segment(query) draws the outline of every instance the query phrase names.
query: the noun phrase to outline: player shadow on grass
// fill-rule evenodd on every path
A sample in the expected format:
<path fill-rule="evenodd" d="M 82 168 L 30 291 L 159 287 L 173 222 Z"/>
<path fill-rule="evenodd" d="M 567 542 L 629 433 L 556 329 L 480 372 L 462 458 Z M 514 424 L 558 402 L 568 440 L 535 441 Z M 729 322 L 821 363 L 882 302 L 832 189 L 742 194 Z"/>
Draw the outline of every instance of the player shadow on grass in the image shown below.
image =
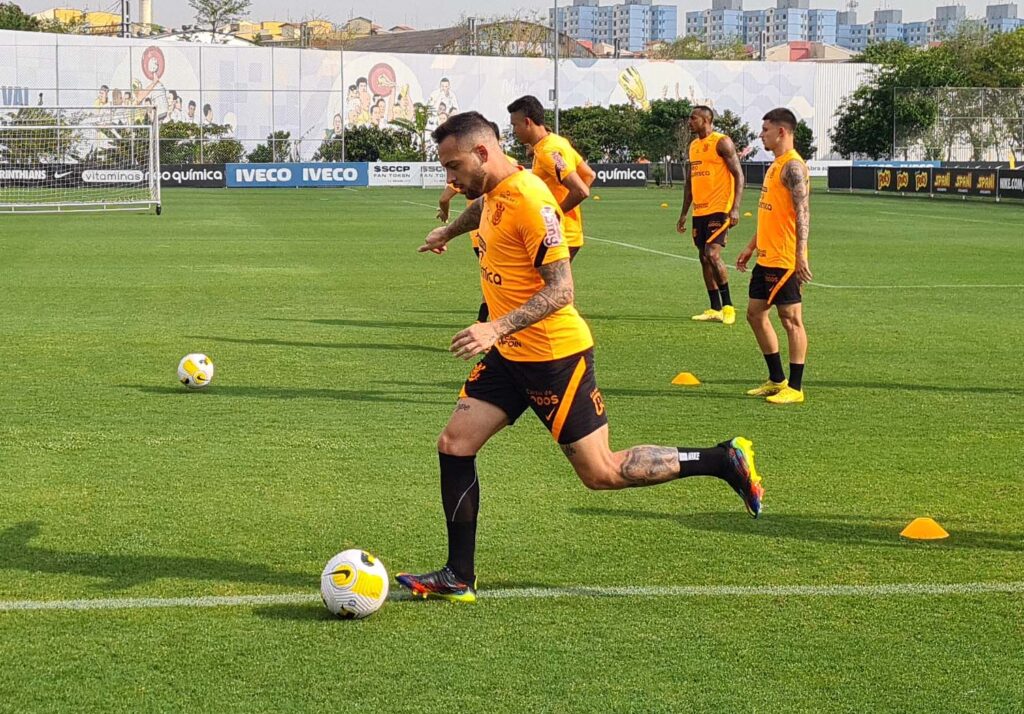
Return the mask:
<path fill-rule="evenodd" d="M 287 400 L 292 399 L 324 399 L 359 402 L 383 402 L 414 404 L 449 405 L 451 400 L 433 400 L 403 396 L 396 393 L 368 390 L 353 390 L 314 388 L 284 388 L 252 386 L 218 385 L 202 391 L 189 391 L 177 386 L 123 384 L 118 386 L 139 391 L 146 394 L 184 396 L 206 398 L 266 398 Z"/>
<path fill-rule="evenodd" d="M 448 353 L 448 349 L 417 344 L 387 343 L 338 343 L 308 342 L 276 339 L 272 338 L 252 339 L 189 335 L 188 339 L 200 340 L 215 343 L 219 342 L 268 346 L 303 347 L 333 349 L 396 351 L 410 351 L 440 353 Z"/>
<path fill-rule="evenodd" d="M 898 535 L 910 519 L 890 520 L 849 515 L 839 516 L 766 513 L 763 518 L 755 520 L 732 513 L 678 513 L 587 507 L 569 509 L 574 515 L 609 517 L 636 520 L 667 520 L 693 530 L 770 538 L 784 538 L 836 544 L 867 545 L 894 547 L 932 546 L 937 548 L 993 550 L 1011 552 L 1024 552 L 1024 540 L 1021 536 L 987 531 L 976 531 L 953 528 L 949 538 L 937 541 L 908 541 Z"/>
<path fill-rule="evenodd" d="M 118 591 L 165 578 L 219 582 L 252 583 L 285 587 L 311 589 L 317 586 L 316 580 L 308 574 L 273 570 L 262 564 L 223 559 L 195 557 L 135 554 L 109 554 L 65 552 L 31 545 L 30 543 L 41 531 L 41 523 L 29 521 L 16 524 L 0 532 L 0 570 L 18 570 L 30 573 L 43 573 L 64 576 L 70 575 L 106 579 L 105 583 L 95 586 L 102 591 Z"/>

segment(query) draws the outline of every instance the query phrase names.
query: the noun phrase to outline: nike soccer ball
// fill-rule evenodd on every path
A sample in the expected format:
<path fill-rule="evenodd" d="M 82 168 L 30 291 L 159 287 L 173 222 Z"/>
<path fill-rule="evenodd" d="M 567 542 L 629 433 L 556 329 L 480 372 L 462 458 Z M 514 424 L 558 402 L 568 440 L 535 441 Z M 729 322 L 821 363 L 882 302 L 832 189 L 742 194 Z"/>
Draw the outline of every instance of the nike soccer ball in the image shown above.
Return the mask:
<path fill-rule="evenodd" d="M 387 598 L 389 590 L 388 574 L 382 562 L 365 551 L 358 549 L 348 549 L 334 556 L 326 565 L 321 576 L 321 594 L 324 604 L 330 612 L 344 619 L 361 619 L 373 614 L 383 605 Z"/>
<path fill-rule="evenodd" d="M 178 366 L 177 372 L 179 380 L 186 388 L 194 390 L 208 387 L 214 375 L 214 364 L 205 354 L 193 353 L 182 358 Z"/>

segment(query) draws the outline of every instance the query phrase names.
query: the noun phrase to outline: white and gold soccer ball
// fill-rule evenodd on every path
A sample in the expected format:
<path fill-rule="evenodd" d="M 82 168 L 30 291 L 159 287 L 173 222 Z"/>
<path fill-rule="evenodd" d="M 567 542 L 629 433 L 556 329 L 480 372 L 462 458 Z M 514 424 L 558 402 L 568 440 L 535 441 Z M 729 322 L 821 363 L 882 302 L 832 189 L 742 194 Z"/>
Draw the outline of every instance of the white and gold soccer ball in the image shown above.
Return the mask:
<path fill-rule="evenodd" d="M 183 357 L 179 363 L 177 371 L 179 381 L 188 389 L 193 390 L 204 389 L 208 387 L 214 376 L 214 364 L 207 355 L 199 353 L 192 353 Z"/>
<path fill-rule="evenodd" d="M 345 619 L 360 619 L 370 616 L 382 606 L 387 598 L 389 590 L 388 574 L 383 563 L 372 555 L 360 549 L 349 549 L 335 555 L 326 565 L 321 576 L 321 594 L 324 604 L 331 613 Z"/>

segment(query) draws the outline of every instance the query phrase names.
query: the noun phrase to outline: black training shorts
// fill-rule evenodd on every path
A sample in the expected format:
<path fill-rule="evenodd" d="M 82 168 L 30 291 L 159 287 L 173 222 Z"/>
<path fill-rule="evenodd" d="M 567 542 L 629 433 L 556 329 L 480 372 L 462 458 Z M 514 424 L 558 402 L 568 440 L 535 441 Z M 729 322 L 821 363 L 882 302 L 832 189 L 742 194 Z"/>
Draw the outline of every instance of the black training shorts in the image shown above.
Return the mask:
<path fill-rule="evenodd" d="M 766 300 L 769 305 L 783 305 L 800 303 L 802 299 L 801 287 L 793 269 L 768 267 L 757 264 L 752 270 L 749 288 L 749 295 L 750 299 Z"/>
<path fill-rule="evenodd" d="M 493 404 L 505 412 L 511 425 L 530 406 L 559 444 L 574 443 L 608 423 L 602 395 L 596 383 L 592 348 L 564 358 L 540 362 L 527 362 L 507 360 L 496 348 L 492 348 L 473 369 L 460 392 L 460 398 L 469 397 Z"/>
<path fill-rule="evenodd" d="M 725 213 L 715 213 L 702 216 L 694 216 L 692 233 L 695 246 L 701 249 L 710 244 L 717 244 L 724 247 L 726 243 L 729 226 L 729 216 Z"/>

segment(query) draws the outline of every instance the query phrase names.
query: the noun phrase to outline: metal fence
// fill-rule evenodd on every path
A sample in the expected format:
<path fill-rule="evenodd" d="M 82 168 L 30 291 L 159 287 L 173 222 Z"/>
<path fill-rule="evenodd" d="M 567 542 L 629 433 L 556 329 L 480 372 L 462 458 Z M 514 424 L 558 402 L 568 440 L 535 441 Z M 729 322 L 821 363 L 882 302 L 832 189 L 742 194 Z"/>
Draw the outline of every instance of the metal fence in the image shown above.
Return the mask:
<path fill-rule="evenodd" d="M 908 161 L 972 161 L 1011 162 L 1024 154 L 1024 88 L 940 87 L 936 88 L 903 87 L 894 89 L 893 116 L 893 159 Z"/>

